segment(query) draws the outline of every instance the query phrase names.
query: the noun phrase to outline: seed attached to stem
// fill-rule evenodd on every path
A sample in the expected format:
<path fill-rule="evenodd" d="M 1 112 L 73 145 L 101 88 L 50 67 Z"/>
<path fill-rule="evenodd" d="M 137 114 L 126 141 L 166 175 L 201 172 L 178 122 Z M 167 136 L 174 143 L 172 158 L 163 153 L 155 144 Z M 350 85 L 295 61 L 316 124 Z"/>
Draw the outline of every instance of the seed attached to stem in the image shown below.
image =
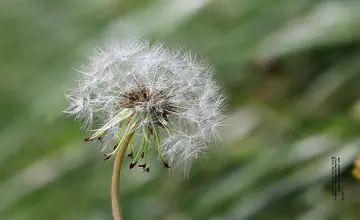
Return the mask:
<path fill-rule="evenodd" d="M 132 169 L 136 166 L 137 162 L 131 162 L 129 168 Z"/>
<path fill-rule="evenodd" d="M 113 154 L 104 154 L 104 158 L 105 156 L 104 161 L 110 159 L 112 155 Z"/>
<path fill-rule="evenodd" d="M 143 170 L 144 170 L 146 166 L 146 162 L 145 164 L 139 165 L 137 166 L 143 168 Z"/>
<path fill-rule="evenodd" d="M 162 161 L 165 168 L 170 168 L 169 164 L 167 162 L 163 161 Z"/>

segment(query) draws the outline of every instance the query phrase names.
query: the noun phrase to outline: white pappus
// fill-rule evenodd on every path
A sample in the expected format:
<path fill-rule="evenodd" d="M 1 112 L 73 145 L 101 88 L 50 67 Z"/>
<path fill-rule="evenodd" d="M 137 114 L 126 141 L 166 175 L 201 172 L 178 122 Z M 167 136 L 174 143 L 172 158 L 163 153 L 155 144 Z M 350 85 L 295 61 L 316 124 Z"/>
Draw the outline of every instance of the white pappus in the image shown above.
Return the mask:
<path fill-rule="evenodd" d="M 225 97 L 220 93 L 218 85 L 213 81 L 213 69 L 203 62 L 198 60 L 189 53 L 179 49 L 171 50 L 160 44 L 150 45 L 149 41 L 136 40 L 110 44 L 102 49 L 96 49 L 94 54 L 90 58 L 88 63 L 78 70 L 79 74 L 74 87 L 66 96 L 69 106 L 65 112 L 74 116 L 77 121 L 83 122 L 83 129 L 87 130 L 92 129 L 93 134 L 84 141 L 100 140 L 105 147 L 109 146 L 113 147 L 113 152 L 104 155 L 106 160 L 116 153 L 120 145 L 129 134 L 133 134 L 129 146 L 129 156 L 133 159 L 130 165 L 132 169 L 141 158 L 145 163 L 141 167 L 148 173 L 151 161 L 156 154 L 166 167 L 180 166 L 186 170 L 190 168 L 191 162 L 195 159 L 213 143 L 218 135 L 217 128 L 223 123 Z"/>

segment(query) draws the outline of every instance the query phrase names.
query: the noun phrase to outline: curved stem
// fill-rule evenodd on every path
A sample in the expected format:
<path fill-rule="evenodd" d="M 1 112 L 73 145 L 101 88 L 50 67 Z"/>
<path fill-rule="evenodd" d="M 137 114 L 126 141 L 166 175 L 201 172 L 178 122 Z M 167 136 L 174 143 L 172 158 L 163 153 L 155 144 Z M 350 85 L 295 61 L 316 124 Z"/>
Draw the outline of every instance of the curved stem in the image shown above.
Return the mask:
<path fill-rule="evenodd" d="M 112 211 L 114 220 L 122 220 L 121 210 L 120 205 L 120 176 L 120 172 L 125 152 L 131 139 L 135 132 L 131 132 L 133 133 L 128 134 L 123 142 L 119 147 L 115 162 L 114 162 L 112 178 L 111 191 Z"/>

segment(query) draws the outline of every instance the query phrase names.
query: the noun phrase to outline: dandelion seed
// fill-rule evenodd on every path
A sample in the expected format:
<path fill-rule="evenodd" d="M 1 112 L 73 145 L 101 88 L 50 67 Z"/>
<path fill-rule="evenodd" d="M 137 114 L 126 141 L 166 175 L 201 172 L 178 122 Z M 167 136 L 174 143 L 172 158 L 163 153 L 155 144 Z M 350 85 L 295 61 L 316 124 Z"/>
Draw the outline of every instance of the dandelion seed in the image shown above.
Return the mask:
<path fill-rule="evenodd" d="M 118 151 L 121 144 L 129 134 L 133 134 L 129 144 L 130 169 L 134 168 L 139 160 L 143 160 L 145 164 L 139 165 L 145 172 L 149 172 L 151 162 L 156 155 L 166 168 L 182 166 L 187 171 L 191 163 L 195 159 L 210 146 L 218 135 L 217 128 L 222 124 L 225 97 L 219 92 L 219 88 L 212 79 L 213 70 L 203 62 L 198 60 L 192 54 L 179 50 L 169 50 L 161 44 L 150 45 L 147 41 L 135 40 L 130 42 L 114 43 L 102 49 L 95 50 L 94 54 L 79 72 L 78 79 L 75 86 L 66 97 L 69 103 L 66 113 L 75 116 L 75 120 L 83 122 L 83 129 L 87 130 L 94 129 L 91 136 L 87 137 L 85 141 L 98 140 L 104 146 L 104 150 L 111 148 L 112 152 L 105 154 L 105 161 Z"/>

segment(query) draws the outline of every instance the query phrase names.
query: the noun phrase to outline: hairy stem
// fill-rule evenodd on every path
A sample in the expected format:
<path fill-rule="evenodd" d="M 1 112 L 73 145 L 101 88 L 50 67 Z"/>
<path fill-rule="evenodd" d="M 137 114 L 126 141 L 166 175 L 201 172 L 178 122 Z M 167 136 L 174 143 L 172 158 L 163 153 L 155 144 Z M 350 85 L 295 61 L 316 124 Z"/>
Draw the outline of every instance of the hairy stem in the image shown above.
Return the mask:
<path fill-rule="evenodd" d="M 122 217 L 120 205 L 120 191 L 119 193 L 120 185 L 120 172 L 124 155 L 131 139 L 134 134 L 134 131 L 126 136 L 124 140 L 119 147 L 115 162 L 114 162 L 112 178 L 111 191 L 112 211 L 114 220 L 122 220 Z"/>

